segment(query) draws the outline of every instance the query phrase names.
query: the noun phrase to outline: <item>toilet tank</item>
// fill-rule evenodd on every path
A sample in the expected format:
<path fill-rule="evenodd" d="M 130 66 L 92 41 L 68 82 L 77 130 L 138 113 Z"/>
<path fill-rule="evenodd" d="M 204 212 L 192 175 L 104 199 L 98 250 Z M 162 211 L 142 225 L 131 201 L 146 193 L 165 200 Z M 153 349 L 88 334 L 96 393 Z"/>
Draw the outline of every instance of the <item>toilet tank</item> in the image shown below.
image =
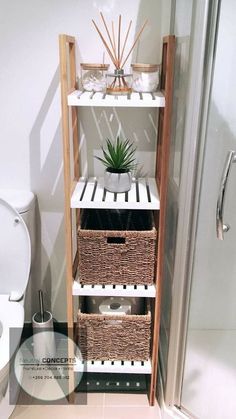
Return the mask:
<path fill-rule="evenodd" d="M 0 189 L 0 197 L 9 203 L 13 207 L 16 209 L 23 219 L 28 229 L 30 237 L 31 243 L 31 265 L 34 260 L 35 256 L 36 229 L 35 216 L 35 195 L 30 191 L 23 190 L 5 189 Z"/>

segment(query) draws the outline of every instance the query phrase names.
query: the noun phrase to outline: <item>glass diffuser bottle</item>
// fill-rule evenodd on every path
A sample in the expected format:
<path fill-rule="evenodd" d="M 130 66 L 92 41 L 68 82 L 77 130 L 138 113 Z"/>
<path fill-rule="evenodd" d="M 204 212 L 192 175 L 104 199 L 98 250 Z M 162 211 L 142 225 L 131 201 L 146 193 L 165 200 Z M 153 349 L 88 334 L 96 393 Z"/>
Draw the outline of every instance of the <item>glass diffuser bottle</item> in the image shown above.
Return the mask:
<path fill-rule="evenodd" d="M 125 74 L 123 69 L 116 69 L 115 68 L 114 73 L 107 73 L 106 76 L 106 90 L 108 94 L 120 95 L 124 94 L 128 94 L 132 92 L 132 74 Z"/>

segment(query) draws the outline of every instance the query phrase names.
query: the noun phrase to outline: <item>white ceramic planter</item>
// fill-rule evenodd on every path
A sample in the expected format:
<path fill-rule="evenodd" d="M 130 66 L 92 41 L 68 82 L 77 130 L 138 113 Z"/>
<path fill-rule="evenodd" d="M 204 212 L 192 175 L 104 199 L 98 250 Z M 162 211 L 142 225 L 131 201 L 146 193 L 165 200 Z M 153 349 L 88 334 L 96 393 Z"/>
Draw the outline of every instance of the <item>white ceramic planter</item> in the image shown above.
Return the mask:
<path fill-rule="evenodd" d="M 105 169 L 104 178 L 104 186 L 108 191 L 113 192 L 120 193 L 130 191 L 132 179 L 131 172 L 121 173 L 113 173 L 106 170 Z"/>

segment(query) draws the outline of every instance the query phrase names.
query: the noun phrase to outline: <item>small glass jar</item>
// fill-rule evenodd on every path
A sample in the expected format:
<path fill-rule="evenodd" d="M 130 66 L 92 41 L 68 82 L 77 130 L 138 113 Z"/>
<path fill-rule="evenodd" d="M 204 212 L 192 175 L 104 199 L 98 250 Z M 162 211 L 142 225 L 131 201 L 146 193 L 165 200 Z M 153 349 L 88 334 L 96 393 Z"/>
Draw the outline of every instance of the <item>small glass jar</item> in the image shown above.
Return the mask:
<path fill-rule="evenodd" d="M 100 92 L 104 92 L 106 89 L 106 74 L 109 67 L 109 65 L 107 64 L 99 64 L 81 63 L 81 79 L 82 85 L 84 90 L 89 91 Z"/>
<path fill-rule="evenodd" d="M 159 84 L 160 72 L 160 65 L 154 64 L 144 64 L 136 63 L 138 64 L 133 64 L 131 65 L 133 73 L 133 83 L 132 87 L 134 91 L 139 92 L 145 93 L 146 92 L 155 92 L 158 88 Z"/>
<path fill-rule="evenodd" d="M 107 83 L 106 84 L 106 90 L 107 94 L 116 95 L 126 95 L 132 92 L 132 74 L 125 74 L 123 69 L 116 69 L 115 68 L 114 73 L 108 73 L 106 76 Z"/>

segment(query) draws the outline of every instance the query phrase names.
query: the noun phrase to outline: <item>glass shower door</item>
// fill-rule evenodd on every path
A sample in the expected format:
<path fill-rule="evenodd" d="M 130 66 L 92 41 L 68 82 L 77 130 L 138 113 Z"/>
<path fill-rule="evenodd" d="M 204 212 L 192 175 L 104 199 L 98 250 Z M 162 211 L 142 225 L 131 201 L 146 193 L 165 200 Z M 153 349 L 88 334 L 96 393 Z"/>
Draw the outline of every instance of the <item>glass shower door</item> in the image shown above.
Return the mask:
<path fill-rule="evenodd" d="M 236 108 L 235 104 L 236 92 L 235 70 L 236 66 L 236 51 L 235 47 L 236 35 L 236 2 L 232 0 L 222 0 L 220 10 L 214 70 L 207 126 L 207 131 L 201 189 L 198 212 L 198 224 L 195 245 L 186 350 L 181 399 L 181 408 L 195 417 L 202 419 L 234 419 L 236 415 L 236 192 L 236 165 L 233 152 L 236 152 Z"/>

